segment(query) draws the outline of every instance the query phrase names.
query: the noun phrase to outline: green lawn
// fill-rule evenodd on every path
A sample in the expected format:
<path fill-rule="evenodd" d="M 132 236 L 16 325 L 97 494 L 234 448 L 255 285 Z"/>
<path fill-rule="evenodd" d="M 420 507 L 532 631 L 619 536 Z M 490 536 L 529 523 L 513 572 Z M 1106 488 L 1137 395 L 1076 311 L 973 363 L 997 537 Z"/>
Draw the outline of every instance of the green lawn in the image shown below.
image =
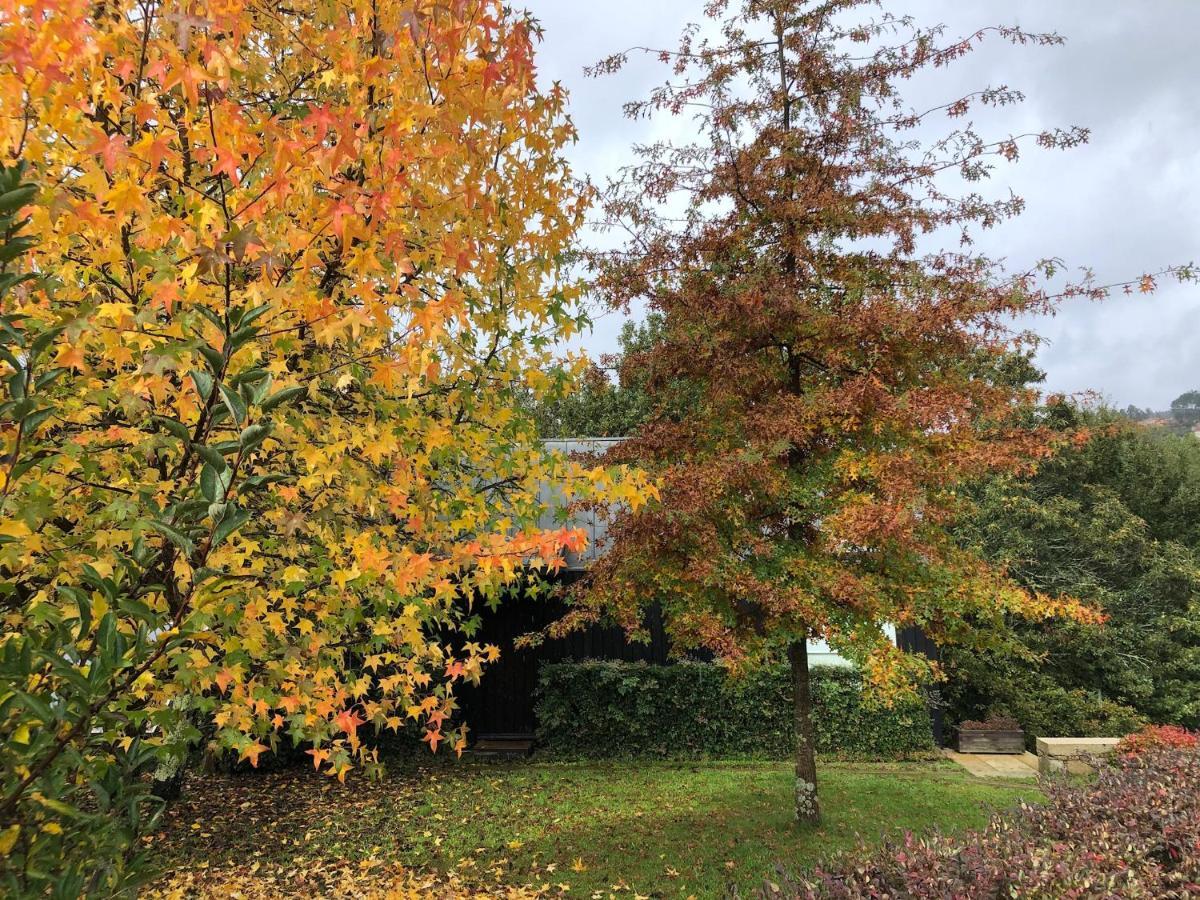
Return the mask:
<path fill-rule="evenodd" d="M 984 824 L 989 810 L 1040 796 L 1033 782 L 980 781 L 947 762 L 876 764 L 825 763 L 820 769 L 824 822 L 819 829 L 798 830 L 789 819 L 791 780 L 787 764 L 768 762 L 472 763 L 401 769 L 377 783 L 348 779 L 346 784 L 301 771 L 192 778 L 185 799 L 169 809 L 163 830 L 153 841 L 163 864 L 176 873 L 253 865 L 277 872 L 280 892 L 289 890 L 289 872 L 309 872 L 335 860 L 456 872 L 469 882 L 548 885 L 576 897 L 627 891 L 660 897 L 717 896 L 729 882 L 755 885 L 779 863 L 798 868 L 855 845 L 858 837 L 876 841 L 884 831 L 967 828 Z"/>

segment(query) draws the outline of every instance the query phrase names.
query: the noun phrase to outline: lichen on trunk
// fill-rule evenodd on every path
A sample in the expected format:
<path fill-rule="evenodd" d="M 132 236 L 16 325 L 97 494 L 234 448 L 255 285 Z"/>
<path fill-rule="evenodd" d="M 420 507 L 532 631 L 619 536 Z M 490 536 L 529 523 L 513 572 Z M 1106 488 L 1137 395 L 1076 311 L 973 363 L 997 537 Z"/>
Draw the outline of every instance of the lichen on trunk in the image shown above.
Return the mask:
<path fill-rule="evenodd" d="M 817 788 L 814 723 L 812 717 L 812 705 L 806 640 L 799 639 L 791 642 L 788 648 L 788 657 L 792 675 L 795 751 L 795 814 L 798 824 L 817 824 L 820 820 L 820 809 Z"/>

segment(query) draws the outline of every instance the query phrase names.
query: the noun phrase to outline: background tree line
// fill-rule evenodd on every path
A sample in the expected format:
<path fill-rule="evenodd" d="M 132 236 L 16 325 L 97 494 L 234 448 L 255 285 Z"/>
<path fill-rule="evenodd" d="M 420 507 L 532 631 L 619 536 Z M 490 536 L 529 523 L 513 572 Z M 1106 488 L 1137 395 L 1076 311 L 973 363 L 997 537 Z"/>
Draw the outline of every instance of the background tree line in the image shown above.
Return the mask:
<path fill-rule="evenodd" d="M 1149 407 L 1144 408 L 1130 404 L 1122 410 L 1123 414 L 1132 420 L 1160 426 L 1179 434 L 1189 434 L 1200 422 L 1200 390 L 1190 390 L 1181 394 L 1173 400 L 1167 410 L 1157 411 Z"/>

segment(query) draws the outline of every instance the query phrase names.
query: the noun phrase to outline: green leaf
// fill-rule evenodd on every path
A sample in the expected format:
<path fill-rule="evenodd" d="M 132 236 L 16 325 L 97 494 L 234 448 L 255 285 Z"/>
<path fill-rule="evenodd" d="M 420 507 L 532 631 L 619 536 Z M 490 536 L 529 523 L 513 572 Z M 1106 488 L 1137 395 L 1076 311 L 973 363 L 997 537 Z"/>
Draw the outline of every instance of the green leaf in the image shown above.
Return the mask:
<path fill-rule="evenodd" d="M 84 564 L 82 568 L 83 576 L 85 582 L 102 591 L 110 604 L 114 603 L 116 598 L 116 587 L 113 581 L 99 574 L 97 570 L 89 564 Z"/>
<path fill-rule="evenodd" d="M 67 371 L 66 367 L 58 367 L 46 371 L 35 379 L 35 389 L 40 390 L 47 386 Z"/>
<path fill-rule="evenodd" d="M 261 404 L 261 408 L 264 412 L 268 412 L 273 409 L 281 405 L 289 402 L 307 392 L 307 388 L 302 386 L 294 386 L 282 390 L 264 400 Z"/>
<path fill-rule="evenodd" d="M 206 400 L 209 398 L 214 384 L 212 377 L 206 373 L 198 370 L 193 370 L 188 372 L 201 396 Z"/>
<path fill-rule="evenodd" d="M 48 455 L 53 455 L 51 454 L 39 452 L 39 453 L 16 464 L 12 469 L 9 475 L 9 479 L 10 483 L 16 481 Z"/>
<path fill-rule="evenodd" d="M 206 344 L 201 344 L 197 349 L 204 357 L 207 363 L 214 374 L 219 374 L 222 370 L 226 361 L 225 356 L 214 348 Z"/>
<path fill-rule="evenodd" d="M 255 326 L 246 326 L 235 331 L 231 336 L 229 340 L 228 347 L 230 355 L 234 353 L 248 342 L 257 334 L 259 329 Z"/>
<path fill-rule="evenodd" d="M 0 195 L 0 214 L 11 213 L 29 204 L 37 194 L 37 186 L 30 184 L 25 184 Z"/>
<path fill-rule="evenodd" d="M 207 566 L 203 566 L 194 570 L 193 575 L 193 583 L 197 585 L 204 581 L 214 578 L 220 579 L 229 577 L 226 571 Z M 180 632 L 186 632 L 186 625 Z"/>
<path fill-rule="evenodd" d="M 34 247 L 36 242 L 30 237 L 18 237 L 10 239 L 6 245 L 0 246 L 0 263 L 6 263 L 11 261 Z"/>
<path fill-rule="evenodd" d="M 211 502 L 206 499 L 194 499 L 181 502 L 171 507 L 171 519 L 178 524 L 185 522 L 196 522 L 203 517 Z"/>
<path fill-rule="evenodd" d="M 76 669 L 73 661 L 43 651 L 38 655 L 51 665 L 58 676 L 66 680 L 79 692 L 85 694 L 91 694 L 91 689 L 89 683 L 80 671 Z M 84 639 L 80 636 L 79 640 Z"/>
<path fill-rule="evenodd" d="M 269 377 L 269 373 L 266 369 L 260 368 L 253 368 L 236 374 L 229 379 L 231 384 L 240 386 L 243 383 L 252 383 L 260 381 Z"/>
<path fill-rule="evenodd" d="M 227 487 L 229 476 L 233 474 L 228 467 L 220 469 L 205 463 L 204 468 L 200 470 L 200 492 L 209 503 L 215 503 L 223 497 Z"/>
<path fill-rule="evenodd" d="M 198 443 L 192 443 L 191 446 L 200 457 L 208 464 L 219 471 L 224 470 L 229 467 L 224 457 L 217 449 Z"/>
<path fill-rule="evenodd" d="M 35 276 L 34 273 L 20 273 L 11 272 L 0 275 L 0 296 L 2 296 L 14 287 L 19 284 L 26 281 L 34 280 Z"/>
<path fill-rule="evenodd" d="M 76 808 L 62 801 L 44 796 L 37 801 L 42 805 L 68 818 L 77 819 L 85 815 L 84 811 Z"/>
<path fill-rule="evenodd" d="M 245 419 L 247 414 L 246 405 L 236 392 L 231 390 L 222 384 L 219 388 L 222 398 L 224 402 L 235 422 L 240 426 Z"/>
<path fill-rule="evenodd" d="M 250 519 L 250 511 L 239 509 L 226 516 L 218 525 L 214 532 L 211 546 L 215 548 L 230 535 Z"/>
<path fill-rule="evenodd" d="M 239 326 L 248 326 L 271 308 L 271 304 L 263 304 L 244 312 L 240 317 L 238 321 Z"/>
<path fill-rule="evenodd" d="M 139 599 L 123 595 L 118 602 L 118 607 L 138 621 L 152 626 L 157 623 L 158 617 L 149 606 Z"/>
<path fill-rule="evenodd" d="M 191 435 L 189 429 L 182 423 L 172 418 L 161 416 L 155 416 L 154 421 L 164 428 L 174 436 L 186 444 L 190 442 Z"/>
<path fill-rule="evenodd" d="M 7 335 L 12 342 L 18 346 L 24 346 L 25 336 L 19 331 L 14 328 L 12 322 L 26 317 L 22 316 L 0 316 L 0 331 Z"/>
<path fill-rule="evenodd" d="M 49 347 L 65 329 L 65 326 L 57 326 L 46 331 L 38 335 L 30 344 L 30 358 L 35 361 L 37 357 Z"/>
<path fill-rule="evenodd" d="M 193 542 L 183 534 L 172 527 L 157 520 L 150 520 L 148 524 L 153 529 L 161 534 L 165 537 L 181 551 L 186 556 L 190 557 L 194 552 L 195 548 Z"/>
<path fill-rule="evenodd" d="M 241 480 L 238 488 L 238 492 L 244 494 L 261 488 L 269 484 L 285 482 L 289 480 L 289 476 L 282 473 L 272 473 L 268 474 L 255 475 Z"/>
<path fill-rule="evenodd" d="M 0 346 L 0 358 L 7 362 L 15 372 L 20 373 L 24 371 L 24 366 L 18 358 L 5 347 Z"/>
<path fill-rule="evenodd" d="M 7 292 L 17 285 L 24 282 L 35 280 L 35 273 L 20 273 L 10 272 L 0 275 L 0 297 L 4 296 Z"/>
<path fill-rule="evenodd" d="M 116 637 L 116 618 L 110 609 L 102 617 L 97 629 L 97 644 L 103 651 L 104 657 L 111 661 L 115 655 Z"/>
<path fill-rule="evenodd" d="M 269 433 L 271 429 L 270 423 L 264 423 L 260 422 L 249 426 L 242 431 L 239 437 L 239 443 L 244 450 L 249 450 L 255 447 L 261 443 Z"/>
<path fill-rule="evenodd" d="M 48 704 L 41 698 L 36 695 L 21 691 L 17 693 L 23 705 L 32 712 L 44 726 L 51 726 L 58 718 Z"/>
<path fill-rule="evenodd" d="M 260 405 L 268 393 L 274 381 L 269 374 L 267 377 L 257 381 L 249 383 L 249 402 L 255 405 Z"/>
<path fill-rule="evenodd" d="M 224 334 L 226 329 L 225 323 L 221 316 L 214 311 L 202 305 L 194 306 L 195 310 L 205 317 L 208 321 L 212 323 L 216 329 Z"/>
<path fill-rule="evenodd" d="M 36 410 L 28 414 L 23 420 L 25 427 L 27 433 L 32 433 L 54 412 L 53 408 L 46 408 Z"/>

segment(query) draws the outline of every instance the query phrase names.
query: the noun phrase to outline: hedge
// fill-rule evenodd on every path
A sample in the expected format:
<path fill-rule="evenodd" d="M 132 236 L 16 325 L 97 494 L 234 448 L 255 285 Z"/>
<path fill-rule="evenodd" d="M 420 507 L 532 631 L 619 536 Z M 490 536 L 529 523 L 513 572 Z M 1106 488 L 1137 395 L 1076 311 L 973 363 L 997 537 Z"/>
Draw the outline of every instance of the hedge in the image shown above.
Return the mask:
<path fill-rule="evenodd" d="M 775 667 L 732 678 L 716 665 L 687 661 L 668 665 L 615 661 L 587 661 L 545 664 L 540 669 L 537 696 L 538 737 L 540 746 L 552 754 L 574 757 L 661 756 L 734 756 L 784 758 L 792 752 L 792 711 L 790 676 L 786 667 Z M 859 671 L 848 667 L 816 666 L 811 673 L 818 753 L 860 758 L 893 758 L 927 754 L 934 749 L 929 713 L 923 704 L 912 702 L 889 709 L 865 703 Z"/>

